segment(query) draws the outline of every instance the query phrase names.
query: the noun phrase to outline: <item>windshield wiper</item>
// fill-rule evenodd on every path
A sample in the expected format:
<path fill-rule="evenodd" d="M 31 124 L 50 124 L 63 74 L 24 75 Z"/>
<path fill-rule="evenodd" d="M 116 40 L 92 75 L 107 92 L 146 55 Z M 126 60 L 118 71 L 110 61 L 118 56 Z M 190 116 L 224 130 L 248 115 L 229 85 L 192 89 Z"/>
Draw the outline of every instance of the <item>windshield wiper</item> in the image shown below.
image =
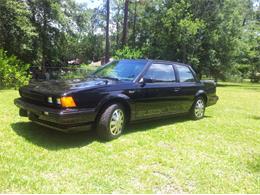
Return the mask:
<path fill-rule="evenodd" d="M 93 74 L 89 75 L 88 76 L 88 77 L 93 78 L 98 78 L 98 76 Z"/>
<path fill-rule="evenodd" d="M 106 79 L 119 81 L 119 79 L 117 78 L 105 76 L 101 76 L 97 78 L 99 78 Z"/>
<path fill-rule="evenodd" d="M 91 75 L 88 76 L 92 78 L 97 78 L 106 79 L 119 81 L 119 79 L 117 78 L 105 76 Z"/>

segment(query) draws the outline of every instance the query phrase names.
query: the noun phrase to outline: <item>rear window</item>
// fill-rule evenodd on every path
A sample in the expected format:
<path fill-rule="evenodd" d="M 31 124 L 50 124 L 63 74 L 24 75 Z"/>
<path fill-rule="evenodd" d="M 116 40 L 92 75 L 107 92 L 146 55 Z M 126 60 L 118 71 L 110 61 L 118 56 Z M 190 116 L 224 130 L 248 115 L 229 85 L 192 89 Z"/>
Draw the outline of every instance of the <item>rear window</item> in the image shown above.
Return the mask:
<path fill-rule="evenodd" d="M 177 68 L 179 75 L 180 82 L 195 82 L 195 79 L 191 71 L 187 66 L 175 65 L 176 69 Z"/>

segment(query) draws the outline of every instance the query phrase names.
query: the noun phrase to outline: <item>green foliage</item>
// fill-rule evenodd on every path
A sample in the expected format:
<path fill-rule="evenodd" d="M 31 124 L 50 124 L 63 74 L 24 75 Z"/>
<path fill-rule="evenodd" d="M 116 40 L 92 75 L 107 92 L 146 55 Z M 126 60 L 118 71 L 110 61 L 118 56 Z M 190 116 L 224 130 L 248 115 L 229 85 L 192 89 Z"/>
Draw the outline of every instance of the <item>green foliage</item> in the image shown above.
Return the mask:
<path fill-rule="evenodd" d="M 138 0 L 129 2 L 129 16 L 126 48 L 122 48 L 122 37 L 124 13 L 124 0 L 112 0 L 111 5 L 111 19 L 110 24 L 114 24 L 110 34 L 111 53 L 117 58 L 138 58 L 147 57 L 153 59 L 171 60 L 191 64 L 200 76 L 205 75 L 220 79 L 228 80 L 235 70 L 236 77 L 246 78 L 251 77 L 253 82 L 255 77 L 260 71 L 260 34 L 260 10 L 254 0 L 227 0 L 223 1 L 193 0 Z M 7 51 L 8 55 L 14 55 L 24 62 L 39 66 L 65 66 L 69 60 L 80 59 L 81 63 L 88 64 L 92 61 L 99 61 L 104 57 L 105 41 L 105 31 L 106 11 L 103 5 L 89 10 L 85 4 L 77 4 L 75 0 L 25 0 L 21 1 L 11 0 L 1 0 L 0 7 L 0 47 Z"/>
<path fill-rule="evenodd" d="M 232 72 L 237 60 L 237 51 L 239 48 L 239 39 L 243 32 L 243 19 L 246 14 L 244 9 L 242 15 L 240 10 L 246 6 L 243 0 L 228 0 L 220 2 L 216 1 L 209 2 L 202 0 L 195 1 L 189 0 L 183 0 L 179 1 L 175 0 L 163 1 L 158 0 L 145 4 L 145 8 L 142 15 L 139 39 L 138 43 L 139 47 L 144 48 L 145 54 L 150 58 L 155 58 L 172 60 L 187 63 L 192 65 L 200 75 L 210 75 L 217 79 L 227 79 L 225 72 Z M 252 13 L 252 9 L 248 11 Z"/>
<path fill-rule="evenodd" d="M 227 71 L 223 74 L 224 76 L 222 80 L 223 81 L 229 82 L 233 82 L 238 83 L 243 82 L 243 78 L 244 78 L 241 72 L 235 68 L 231 69 L 233 70 Z"/>
<path fill-rule="evenodd" d="M 260 80 L 260 73 L 258 72 L 257 72 L 253 71 L 255 72 L 251 72 L 250 77 L 249 77 L 252 83 L 258 83 Z"/>
<path fill-rule="evenodd" d="M 142 51 L 139 49 L 132 49 L 127 46 L 126 46 L 122 49 L 116 50 L 115 55 L 112 57 L 115 59 L 138 59 L 143 57 Z"/>
<path fill-rule="evenodd" d="M 259 77 L 260 69 L 260 33 L 259 35 L 260 29 L 260 21 L 257 17 L 259 11 L 254 11 L 256 12 L 249 12 L 247 18 L 246 16 L 244 24 L 245 23 L 243 27 L 243 32 L 238 40 L 238 44 L 236 56 L 236 65 L 237 69 L 241 72 L 244 78 L 250 78 L 252 82 L 259 82 L 260 80 L 260 75 Z"/>
<path fill-rule="evenodd" d="M 59 77 L 57 78 L 63 80 L 72 79 L 78 79 L 85 78 L 96 70 L 96 67 L 95 67 L 91 65 L 83 64 L 79 66 L 81 67 L 74 68 L 76 67 L 68 67 L 60 72 L 57 76 Z"/>
<path fill-rule="evenodd" d="M 30 78 L 28 74 L 29 64 L 25 64 L 21 61 L 17 59 L 17 57 L 13 55 L 11 56 L 7 56 L 7 52 L 6 52 L 2 49 L 0 49 L 0 88 L 7 88 L 14 87 L 16 88 L 23 85 L 27 84 Z"/>
<path fill-rule="evenodd" d="M 0 3 L 0 48 L 4 48 L 8 53 L 8 54 L 12 54 L 16 56 L 23 61 L 28 62 L 36 57 L 33 48 L 33 40 L 38 38 L 37 36 L 38 34 L 34 26 L 30 20 L 30 12 L 27 8 L 25 1 L 9 0 L 1 0 Z"/>

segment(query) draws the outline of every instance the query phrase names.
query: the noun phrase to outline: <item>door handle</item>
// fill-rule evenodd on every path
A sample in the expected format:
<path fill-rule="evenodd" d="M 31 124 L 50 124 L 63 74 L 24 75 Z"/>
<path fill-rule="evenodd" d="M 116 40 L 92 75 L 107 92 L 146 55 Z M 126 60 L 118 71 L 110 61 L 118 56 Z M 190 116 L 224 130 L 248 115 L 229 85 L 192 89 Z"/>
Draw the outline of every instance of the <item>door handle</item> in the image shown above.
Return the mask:
<path fill-rule="evenodd" d="M 173 91 L 176 92 L 180 91 L 182 89 L 178 87 L 176 88 L 174 88 Z"/>

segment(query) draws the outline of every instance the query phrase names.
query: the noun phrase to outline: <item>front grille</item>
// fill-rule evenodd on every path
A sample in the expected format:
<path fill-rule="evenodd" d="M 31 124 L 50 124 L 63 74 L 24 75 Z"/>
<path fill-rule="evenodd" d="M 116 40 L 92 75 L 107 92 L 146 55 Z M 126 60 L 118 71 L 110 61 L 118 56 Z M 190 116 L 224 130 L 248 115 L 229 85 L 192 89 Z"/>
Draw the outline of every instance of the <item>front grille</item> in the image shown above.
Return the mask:
<path fill-rule="evenodd" d="M 22 98 L 23 99 L 28 102 L 38 104 L 42 104 L 40 105 L 46 104 L 46 97 L 43 95 L 36 92 L 30 91 L 20 91 L 20 94 Z"/>

